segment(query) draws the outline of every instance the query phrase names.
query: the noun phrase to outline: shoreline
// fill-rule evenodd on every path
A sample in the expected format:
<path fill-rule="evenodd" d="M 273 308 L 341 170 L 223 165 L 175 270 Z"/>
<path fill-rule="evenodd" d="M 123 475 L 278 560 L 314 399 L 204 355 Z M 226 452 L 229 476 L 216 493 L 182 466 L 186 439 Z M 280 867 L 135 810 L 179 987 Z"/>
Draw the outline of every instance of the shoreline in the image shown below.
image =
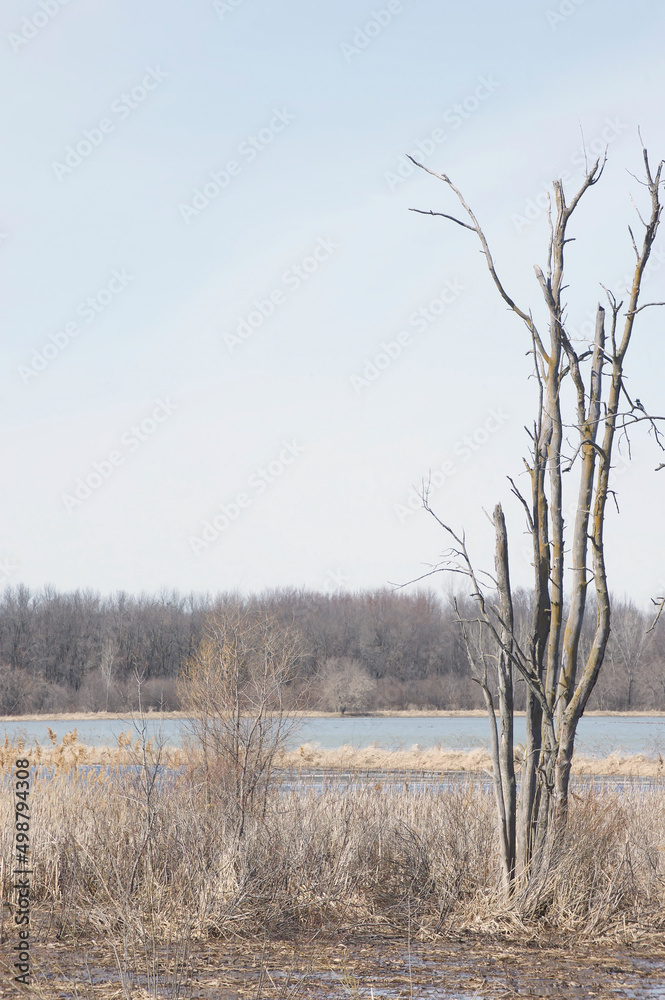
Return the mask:
<path fill-rule="evenodd" d="M 315 718 L 331 718 L 335 719 L 350 718 L 358 719 L 383 718 L 482 718 L 487 716 L 485 709 L 463 710 L 431 710 L 408 709 L 404 710 L 382 710 L 360 713 L 348 712 L 344 713 L 313 710 L 293 712 L 292 717 L 300 719 Z M 101 712 L 88 712 L 50 713 L 4 716 L 0 716 L 0 723 L 54 721 L 129 721 L 139 717 L 137 713 L 130 711 L 123 713 L 99 711 Z M 584 713 L 585 717 L 648 718 L 665 718 L 665 712 L 653 710 L 627 711 L 610 711 L 592 710 Z M 181 710 L 167 712 L 149 711 L 145 712 L 145 719 L 162 721 L 191 718 L 191 713 Z M 515 711 L 515 717 L 525 717 L 525 711 Z"/>

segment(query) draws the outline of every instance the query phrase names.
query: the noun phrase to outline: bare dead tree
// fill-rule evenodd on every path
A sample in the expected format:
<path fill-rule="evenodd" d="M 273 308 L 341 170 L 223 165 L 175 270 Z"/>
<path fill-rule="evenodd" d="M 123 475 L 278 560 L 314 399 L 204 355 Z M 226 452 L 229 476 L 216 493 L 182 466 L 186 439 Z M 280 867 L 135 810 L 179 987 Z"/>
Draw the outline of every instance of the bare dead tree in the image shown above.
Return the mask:
<path fill-rule="evenodd" d="M 503 286 L 481 224 L 463 196 L 447 175 L 435 173 L 413 159 L 414 164 L 442 181 L 457 198 L 464 218 L 430 210 L 421 214 L 441 216 L 476 234 L 492 280 L 501 299 L 527 328 L 538 390 L 536 414 L 530 433 L 530 453 L 525 462 L 532 490 L 526 498 L 511 479 L 512 491 L 522 505 L 533 544 L 534 586 L 533 615 L 527 640 L 520 642 L 513 626 L 506 528 L 500 504 L 494 510 L 496 578 L 490 581 L 496 596 L 489 600 L 467 553 L 465 540 L 434 514 L 425 489 L 422 500 L 454 544 L 434 571 L 461 572 L 470 579 L 478 621 L 494 641 L 497 662 L 501 737 L 497 737 L 495 711 L 484 665 L 467 646 L 474 673 L 483 690 L 492 725 L 492 743 L 504 882 L 509 893 L 516 878 L 525 885 L 543 875 L 561 842 L 567 819 L 571 763 L 577 727 L 601 668 L 610 632 L 611 610 L 605 560 L 604 528 L 614 447 L 637 424 L 646 422 L 660 448 L 664 448 L 657 421 L 626 389 L 624 368 L 637 316 L 647 307 L 664 303 L 639 303 L 642 281 L 661 218 L 660 186 L 663 161 L 654 172 L 642 147 L 648 207 L 646 218 L 637 210 L 643 233 L 640 246 L 629 227 L 635 258 L 632 286 L 626 307 L 606 288 L 607 307 L 598 304 L 594 339 L 580 348 L 566 328 L 564 260 L 569 222 L 584 195 L 602 176 L 606 159 L 594 161 L 575 195 L 568 202 L 561 180 L 554 181 L 549 213 L 550 232 L 545 272 L 537 264 L 534 269 L 549 315 L 547 335 L 538 328 L 530 311 L 519 307 Z M 512 671 L 517 670 L 527 684 L 527 737 L 522 767 L 519 803 L 515 802 L 512 766 Z M 581 657 L 580 642 L 589 590 L 595 591 L 596 621 L 589 654 Z M 576 512 L 572 528 L 564 522 L 564 488 L 575 490 L 572 469 L 577 473 Z M 572 387 L 572 413 L 564 405 L 566 386 Z M 564 607 L 564 587 L 568 598 L 567 613 Z"/>
<path fill-rule="evenodd" d="M 486 599 L 469 556 L 464 536 L 458 537 L 451 528 L 440 521 L 429 504 L 428 491 L 423 496 L 424 506 L 452 538 L 456 546 L 448 552 L 447 559 L 454 564 L 449 568 L 467 575 L 472 585 L 472 596 L 476 600 L 480 616 L 473 621 L 463 617 L 459 609 L 459 601 L 454 602 L 473 679 L 481 688 L 490 723 L 491 754 L 494 774 L 494 789 L 497 811 L 502 882 L 507 895 L 511 893 L 515 877 L 516 851 L 516 787 L 513 721 L 514 713 L 512 657 L 509 653 L 514 643 L 513 605 L 510 584 L 507 535 L 504 515 L 500 505 L 495 506 L 493 519 L 496 541 L 495 565 L 496 575 L 495 581 L 499 600 L 497 622 L 490 621 Z M 493 657 L 496 661 L 498 680 L 499 719 L 498 725 L 488 671 L 488 661 L 491 657 L 483 640 L 482 625 L 489 625 L 489 629 L 496 641 L 497 655 Z M 482 627 L 476 633 L 475 641 L 468 628 L 470 624 Z"/>
<path fill-rule="evenodd" d="M 664 609 L 665 609 L 665 597 L 652 598 L 652 602 L 657 609 L 656 614 L 648 630 L 646 631 L 650 632 L 654 631 L 659 622 Z"/>

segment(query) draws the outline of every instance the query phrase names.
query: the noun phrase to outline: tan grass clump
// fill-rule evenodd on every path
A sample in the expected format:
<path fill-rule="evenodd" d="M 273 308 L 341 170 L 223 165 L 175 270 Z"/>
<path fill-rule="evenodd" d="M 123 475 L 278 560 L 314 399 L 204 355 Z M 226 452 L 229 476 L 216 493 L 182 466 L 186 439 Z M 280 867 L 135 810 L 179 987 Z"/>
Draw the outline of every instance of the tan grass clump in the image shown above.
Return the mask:
<path fill-rule="evenodd" d="M 379 927 L 426 936 L 472 927 L 535 934 L 542 928 L 571 931 L 588 936 L 639 937 L 665 927 L 665 786 L 656 782 L 650 791 L 587 791 L 573 796 L 568 830 L 562 852 L 538 894 L 517 895 L 509 904 L 502 902 L 496 852 L 493 799 L 481 782 L 471 780 L 414 790 L 380 779 L 344 789 L 332 780 L 318 787 L 273 787 L 264 808 L 251 815 L 240 838 L 233 818 L 220 801 L 212 801 L 178 752 L 165 756 L 169 769 L 157 770 L 161 751 L 128 738 L 107 752 L 102 768 L 91 767 L 92 755 L 73 738 L 49 748 L 0 747 L 0 762 L 6 775 L 17 756 L 28 755 L 37 766 L 31 785 L 32 901 L 37 924 L 60 936 L 99 933 L 127 948 L 148 954 L 155 940 L 191 941 L 192 936 L 273 934 L 305 928 L 320 931 Z M 10 898 L 12 839 L 11 796 L 0 800 L 0 850 L 5 872 L 4 898 Z M 368 747 L 364 764 L 394 769 L 396 755 Z M 351 758 L 343 749 L 335 757 L 349 770 Z M 438 751 L 423 751 L 440 771 Z"/>
<path fill-rule="evenodd" d="M 440 772 L 491 773 L 492 765 L 489 752 L 483 749 L 459 751 L 438 747 L 422 748 L 416 746 L 403 750 L 387 750 L 374 746 L 359 748 L 348 745 L 335 749 L 324 749 L 314 743 L 306 743 L 294 750 L 281 754 L 278 759 L 279 766 L 290 768 L 363 771 L 372 770 L 385 771 L 399 770 Z M 662 759 L 643 755 L 629 756 L 613 753 L 603 758 L 574 755 L 571 772 L 575 775 L 598 775 L 659 778 L 664 775 Z M 516 764 L 520 762 L 519 751 L 516 751 Z"/>

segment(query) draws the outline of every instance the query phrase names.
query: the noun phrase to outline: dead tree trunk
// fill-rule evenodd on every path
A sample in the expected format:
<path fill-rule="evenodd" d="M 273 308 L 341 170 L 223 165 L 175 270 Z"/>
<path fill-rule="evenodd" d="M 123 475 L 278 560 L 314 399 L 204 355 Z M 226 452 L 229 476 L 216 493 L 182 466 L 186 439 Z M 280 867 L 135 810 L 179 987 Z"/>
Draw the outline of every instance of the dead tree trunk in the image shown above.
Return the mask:
<path fill-rule="evenodd" d="M 537 411 L 530 434 L 531 452 L 525 463 L 530 477 L 531 497 L 524 497 L 511 478 L 512 491 L 522 504 L 533 545 L 534 569 L 533 613 L 528 640 L 520 644 L 513 622 L 506 529 L 500 504 L 494 509 L 497 602 L 487 601 L 470 561 L 464 540 L 434 514 L 425 495 L 424 504 L 455 543 L 433 572 L 452 570 L 468 575 L 479 615 L 474 620 L 491 635 L 497 655 L 500 735 L 496 732 L 496 715 L 484 667 L 474 675 L 482 686 L 492 726 L 495 781 L 504 883 L 510 893 L 515 876 L 521 881 L 545 877 L 562 839 L 567 821 L 570 775 L 577 727 L 601 668 L 610 632 L 611 608 L 605 562 L 604 528 L 613 453 L 618 433 L 626 435 L 631 425 L 646 421 L 659 446 L 663 448 L 657 422 L 625 389 L 624 366 L 637 314 L 655 302 L 638 305 L 644 273 L 659 225 L 662 161 L 653 173 L 646 150 L 642 150 L 650 210 L 646 220 L 639 215 L 644 230 L 641 247 L 629 231 L 636 259 L 629 302 L 620 322 L 622 305 L 608 289 L 609 320 L 602 305 L 598 306 L 594 339 L 581 349 L 566 330 L 564 293 L 564 259 L 568 224 L 583 195 L 601 179 L 604 166 L 598 159 L 588 171 L 580 188 L 568 204 L 561 181 L 554 181 L 554 202 L 549 211 L 550 233 L 546 269 L 534 268 L 549 315 L 547 336 L 542 335 L 529 312 L 520 308 L 506 291 L 498 275 L 485 235 L 474 213 L 450 179 L 412 162 L 442 180 L 458 199 L 468 221 L 439 211 L 422 213 L 444 217 L 477 234 L 492 279 L 501 298 L 524 323 L 529 333 L 538 390 Z M 514 800 L 512 669 L 519 671 L 527 686 L 527 731 L 519 803 Z M 590 592 L 597 613 L 590 653 L 581 661 L 580 639 Z M 564 520 L 564 485 L 573 481 L 571 469 L 578 472 L 575 521 L 569 529 Z M 567 384 L 572 388 L 572 412 L 561 412 Z"/>
<path fill-rule="evenodd" d="M 499 718 L 497 726 L 496 709 L 488 677 L 486 652 L 481 642 L 474 647 L 467 627 L 468 623 L 460 614 L 456 604 L 458 622 L 461 627 L 473 679 L 481 686 L 490 724 L 490 750 L 493 768 L 493 785 L 498 821 L 500 862 L 503 888 L 507 895 L 511 895 L 514 883 L 516 862 L 516 782 L 514 758 L 514 723 L 513 670 L 510 653 L 513 625 L 513 608 L 510 584 L 507 535 L 504 515 L 500 503 L 495 507 L 493 519 L 495 530 L 495 562 L 499 603 L 497 614 L 501 624 L 501 637 L 504 648 L 500 648 L 496 657 Z M 473 583 L 482 614 L 486 614 L 485 604 L 471 565 L 463 538 L 456 539 L 460 546 L 459 555 L 464 560 Z M 424 504 L 430 510 L 427 496 Z"/>
<path fill-rule="evenodd" d="M 493 517 L 496 543 L 495 564 L 501 626 L 501 647 L 498 651 L 498 690 L 500 725 L 499 755 L 499 770 L 504 803 L 505 821 L 504 825 L 506 846 L 505 850 L 506 860 L 505 887 L 507 892 L 511 893 L 515 875 L 516 853 L 516 783 L 514 763 L 514 743 L 513 724 L 514 714 L 512 653 L 513 609 L 510 582 L 507 534 L 504 515 L 500 504 L 496 504 Z"/>

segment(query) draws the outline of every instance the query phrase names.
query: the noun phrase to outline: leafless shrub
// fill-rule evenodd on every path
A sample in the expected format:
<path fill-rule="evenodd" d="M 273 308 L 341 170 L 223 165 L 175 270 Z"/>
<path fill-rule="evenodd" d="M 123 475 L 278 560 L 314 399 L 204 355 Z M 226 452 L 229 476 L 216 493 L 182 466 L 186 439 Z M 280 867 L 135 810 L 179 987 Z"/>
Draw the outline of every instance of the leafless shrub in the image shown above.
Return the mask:
<path fill-rule="evenodd" d="M 370 709 L 375 703 L 376 682 L 358 660 L 346 657 L 331 657 L 326 662 L 320 673 L 321 708 L 328 711 L 345 712 L 362 711 Z"/>
<path fill-rule="evenodd" d="M 292 709 L 285 708 L 285 693 L 297 678 L 303 654 L 302 638 L 295 627 L 288 628 L 273 617 L 239 604 L 222 607 L 206 619 L 204 639 L 197 652 L 185 665 L 179 691 L 182 702 L 193 718 L 190 724 L 195 746 L 200 753 L 208 806 L 216 801 L 233 812 L 238 838 L 243 836 L 247 816 L 258 811 L 265 813 L 268 790 L 277 754 L 286 744 L 296 724 Z"/>

